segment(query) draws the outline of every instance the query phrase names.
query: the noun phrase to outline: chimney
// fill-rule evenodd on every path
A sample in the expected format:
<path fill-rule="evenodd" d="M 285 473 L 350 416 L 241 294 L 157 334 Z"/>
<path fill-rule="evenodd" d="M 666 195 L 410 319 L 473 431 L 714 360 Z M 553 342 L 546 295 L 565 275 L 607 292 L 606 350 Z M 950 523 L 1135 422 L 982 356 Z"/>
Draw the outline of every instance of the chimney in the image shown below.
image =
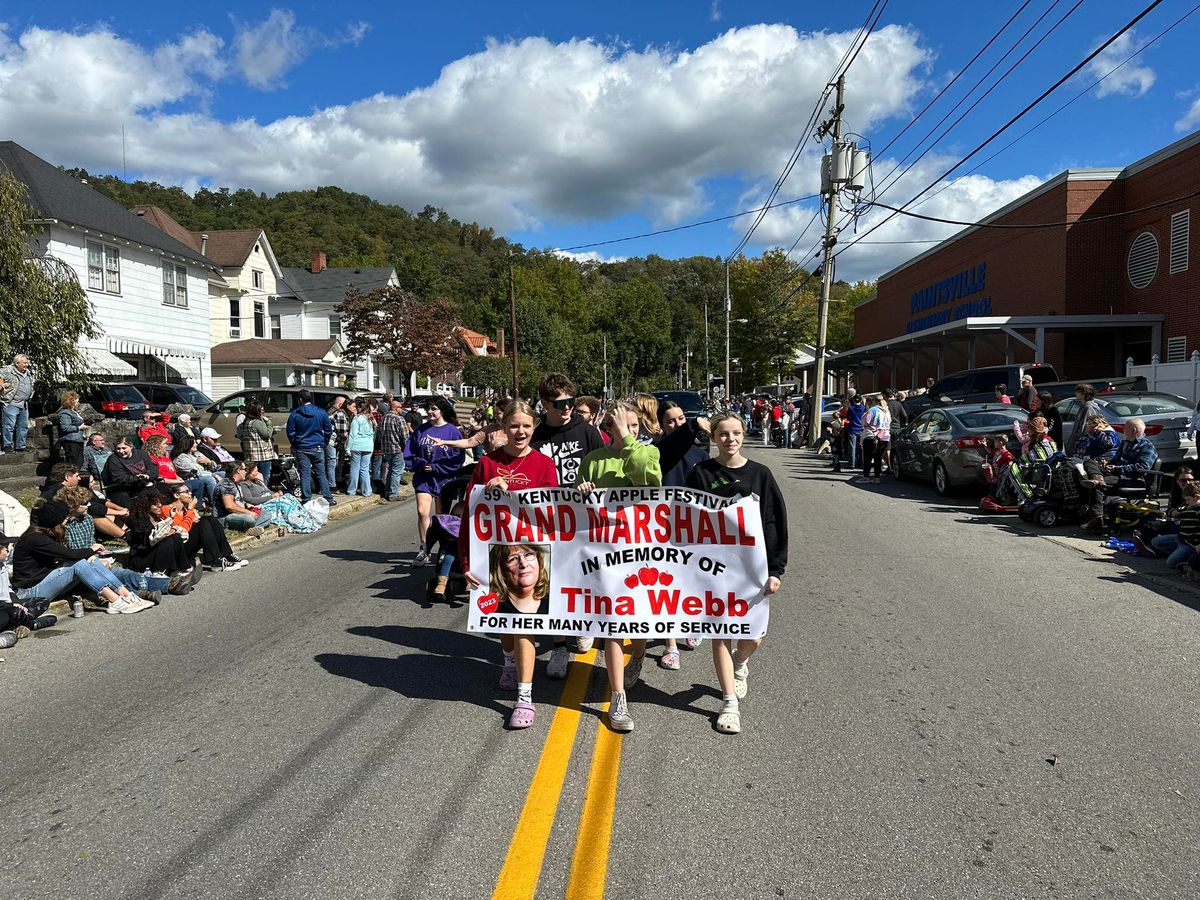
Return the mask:
<path fill-rule="evenodd" d="M 311 256 L 310 273 L 317 274 L 321 272 L 327 267 L 327 261 L 325 252 L 321 251 L 313 251 Z"/>
<path fill-rule="evenodd" d="M 207 245 L 210 236 L 206 233 L 202 233 L 200 236 L 201 245 L 200 246 L 200 251 L 201 255 L 206 255 Z"/>
<path fill-rule="evenodd" d="M 497 329 L 497 338 L 496 342 L 498 350 L 498 355 L 502 356 L 506 355 L 505 334 L 505 330 L 502 326 Z"/>

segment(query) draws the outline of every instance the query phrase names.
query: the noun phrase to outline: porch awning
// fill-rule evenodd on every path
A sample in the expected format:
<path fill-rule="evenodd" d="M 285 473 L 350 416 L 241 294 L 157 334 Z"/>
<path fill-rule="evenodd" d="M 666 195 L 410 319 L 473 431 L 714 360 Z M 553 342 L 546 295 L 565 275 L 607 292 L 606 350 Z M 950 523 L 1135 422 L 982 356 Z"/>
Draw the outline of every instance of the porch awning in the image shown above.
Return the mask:
<path fill-rule="evenodd" d="M 118 354 L 146 356 L 151 356 L 159 358 L 174 357 L 204 359 L 207 355 L 204 351 L 171 347 L 166 345 L 153 344 L 136 340 L 110 337 L 107 342 L 109 351 Z"/>
<path fill-rule="evenodd" d="M 80 348 L 80 353 L 85 363 L 84 369 L 86 374 L 122 377 L 137 377 L 136 369 L 107 350 L 102 348 L 85 348 Z"/>

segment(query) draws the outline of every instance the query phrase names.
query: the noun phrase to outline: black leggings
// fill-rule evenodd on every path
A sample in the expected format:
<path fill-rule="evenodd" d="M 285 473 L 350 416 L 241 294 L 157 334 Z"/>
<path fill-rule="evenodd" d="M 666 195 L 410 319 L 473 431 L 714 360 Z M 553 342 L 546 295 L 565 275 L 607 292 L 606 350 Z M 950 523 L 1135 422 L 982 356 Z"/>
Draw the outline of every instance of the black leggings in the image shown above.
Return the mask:
<path fill-rule="evenodd" d="M 202 560 L 204 565 L 218 565 L 222 559 L 232 556 L 233 552 L 229 544 L 223 528 L 215 517 L 200 517 L 193 524 L 184 549 L 191 560 L 198 554 L 202 554 Z"/>
<path fill-rule="evenodd" d="M 863 460 L 863 476 L 871 476 L 873 467 L 875 477 L 881 477 L 883 459 L 887 452 L 889 446 L 889 442 L 866 436 L 863 440 L 862 452 Z"/>

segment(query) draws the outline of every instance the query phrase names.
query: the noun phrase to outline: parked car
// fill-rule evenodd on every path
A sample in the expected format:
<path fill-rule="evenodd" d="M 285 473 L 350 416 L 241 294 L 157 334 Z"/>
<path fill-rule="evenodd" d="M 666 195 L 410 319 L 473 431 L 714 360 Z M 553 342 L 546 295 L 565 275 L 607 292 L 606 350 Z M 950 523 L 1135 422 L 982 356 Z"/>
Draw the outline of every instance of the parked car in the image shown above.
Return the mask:
<path fill-rule="evenodd" d="M 264 411 L 275 427 L 277 448 L 282 455 L 292 452 L 285 428 L 287 419 L 291 412 L 299 403 L 297 396 L 304 388 L 312 392 L 314 404 L 324 409 L 330 405 L 336 396 L 344 396 L 348 399 L 355 395 L 345 389 L 313 387 L 268 387 L 270 388 L 246 389 L 233 393 L 209 405 L 203 412 L 196 423 L 203 427 L 211 427 L 220 433 L 222 445 L 233 455 L 239 456 L 241 452 L 240 440 L 236 436 L 237 417 L 252 397 L 262 403 Z"/>
<path fill-rule="evenodd" d="M 1005 383 L 1009 395 L 1014 398 L 1026 373 L 1032 378 L 1034 385 L 1059 381 L 1059 376 L 1053 366 L 1035 363 L 992 366 L 965 370 L 945 376 L 939 380 L 924 394 L 910 396 L 903 403 L 911 418 L 925 409 L 950 402 L 985 403 L 994 401 L 994 390 L 996 385 Z"/>
<path fill-rule="evenodd" d="M 1011 432 L 1014 420 L 1025 422 L 1027 415 L 1021 407 L 991 403 L 987 404 L 965 404 L 926 410 L 911 421 L 909 425 L 893 433 L 891 448 L 892 469 L 897 479 L 914 478 L 931 480 L 940 495 L 949 494 L 954 488 L 980 482 L 987 451 L 986 440 L 989 435 Z"/>
<path fill-rule="evenodd" d="M 1098 394 L 1095 398 L 1101 412 L 1117 432 L 1123 432 L 1126 419 L 1133 417 L 1142 418 L 1146 424 L 1146 437 L 1155 445 L 1164 468 L 1173 468 L 1187 459 L 1195 459 L 1197 455 L 1196 440 L 1185 436 L 1188 428 L 1193 407 L 1184 397 L 1162 392 L 1114 392 L 1109 394 Z M 1073 397 L 1055 404 L 1063 419 L 1064 447 L 1069 449 L 1073 443 L 1074 421 L 1079 412 L 1079 402 Z"/>
<path fill-rule="evenodd" d="M 148 408 L 148 400 L 136 387 L 127 384 L 94 383 L 79 391 L 81 402 L 89 405 L 105 416 L 116 419 L 127 419 L 141 421 L 144 410 Z"/>
<path fill-rule="evenodd" d="M 136 388 L 146 399 L 151 409 L 157 412 L 163 412 L 170 406 L 176 404 L 188 404 L 199 410 L 213 404 L 213 399 L 198 389 L 186 384 L 179 384 L 160 382 L 137 381 L 124 383 Z"/>
<path fill-rule="evenodd" d="M 702 395 L 698 391 L 680 390 L 654 391 L 654 395 L 659 402 L 670 402 L 679 406 L 683 411 L 688 419 L 694 419 L 698 417 L 708 415 Z"/>

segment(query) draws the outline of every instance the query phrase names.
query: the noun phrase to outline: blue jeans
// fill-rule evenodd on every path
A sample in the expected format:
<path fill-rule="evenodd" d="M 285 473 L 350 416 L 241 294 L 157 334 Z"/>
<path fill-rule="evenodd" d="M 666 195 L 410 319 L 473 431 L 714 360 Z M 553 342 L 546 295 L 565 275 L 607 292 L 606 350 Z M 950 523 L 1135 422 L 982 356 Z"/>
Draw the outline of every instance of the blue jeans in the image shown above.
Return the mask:
<path fill-rule="evenodd" d="M 1167 565 L 1173 569 L 1187 562 L 1194 548 L 1182 541 L 1177 533 L 1160 535 L 1152 538 L 1151 545 L 1155 550 L 1168 554 Z"/>
<path fill-rule="evenodd" d="M 372 496 L 371 479 L 370 474 L 372 455 L 371 451 L 351 451 L 350 456 L 350 466 L 347 492 L 350 496 L 358 493 L 365 497 Z"/>
<path fill-rule="evenodd" d="M 862 433 L 852 433 L 846 435 L 847 450 L 848 458 L 847 462 L 850 469 L 856 468 L 862 447 Z"/>
<path fill-rule="evenodd" d="M 33 599 L 52 600 L 66 593 L 77 584 L 82 584 L 89 590 L 97 594 L 106 588 L 118 591 L 122 586 L 121 581 L 99 562 L 92 563 L 87 560 L 81 560 L 69 566 L 63 566 L 53 570 L 37 584 L 29 588 L 17 589 L 18 602 Z"/>
<path fill-rule="evenodd" d="M 25 449 L 28 427 L 28 406 L 27 401 L 19 404 L 13 403 L 6 404 L 3 409 L 2 437 L 3 449 L 8 450 L 14 449 L 19 450 Z"/>
<path fill-rule="evenodd" d="M 263 477 L 263 483 L 269 485 L 274 460 L 262 460 L 254 462 L 254 464 Z"/>
<path fill-rule="evenodd" d="M 216 477 L 209 475 L 199 475 L 190 479 L 186 479 L 184 483 L 192 492 L 199 504 L 206 506 L 213 506 L 217 484 Z"/>
<path fill-rule="evenodd" d="M 377 481 L 382 481 L 383 459 L 382 455 L 372 455 L 369 470 L 371 479 Z"/>
<path fill-rule="evenodd" d="M 403 451 L 383 456 L 388 463 L 388 481 L 386 493 L 386 498 L 391 499 L 397 495 L 400 483 L 405 473 L 404 458 Z"/>
<path fill-rule="evenodd" d="M 337 447 L 332 442 L 326 446 L 326 475 L 327 481 L 331 489 L 335 489 L 338 483 L 337 472 L 339 459 L 339 455 Z"/>
<path fill-rule="evenodd" d="M 302 499 L 305 503 L 312 497 L 313 487 L 312 481 L 315 473 L 318 491 L 327 500 L 332 501 L 332 495 L 327 477 L 325 447 L 321 446 L 306 448 L 294 448 L 298 465 L 301 482 Z"/>
<path fill-rule="evenodd" d="M 265 512 L 257 517 L 243 513 L 230 513 L 221 519 L 223 525 L 227 530 L 245 531 L 253 527 L 262 527 L 272 519 L 272 513 Z"/>

